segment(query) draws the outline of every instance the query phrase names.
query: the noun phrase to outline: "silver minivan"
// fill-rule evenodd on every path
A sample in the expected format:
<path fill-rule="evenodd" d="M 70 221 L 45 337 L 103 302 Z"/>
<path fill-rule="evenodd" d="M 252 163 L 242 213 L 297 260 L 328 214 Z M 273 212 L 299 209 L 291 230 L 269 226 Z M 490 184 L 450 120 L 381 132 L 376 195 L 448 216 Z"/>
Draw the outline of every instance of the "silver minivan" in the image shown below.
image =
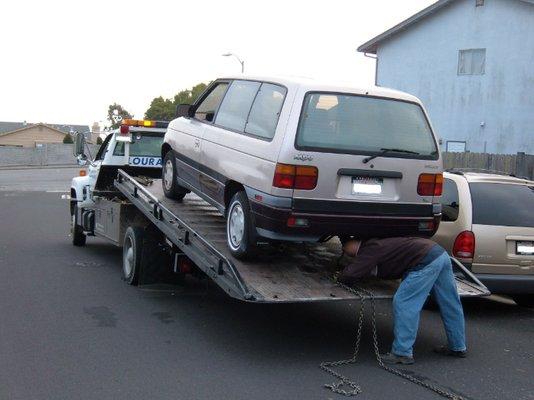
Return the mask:
<path fill-rule="evenodd" d="M 189 192 L 193 192 L 215 206 L 227 217 L 227 244 L 235 257 L 243 257 L 253 254 L 259 240 L 306 241 L 323 241 L 335 236 L 382 237 L 404 235 L 433 236 L 441 218 L 442 162 L 436 139 L 423 106 L 417 98 L 404 93 L 376 87 L 361 89 L 346 86 L 318 83 L 312 80 L 248 77 L 241 76 L 215 80 L 193 105 L 178 106 L 177 117 L 169 125 L 162 148 L 163 166 L 163 188 L 166 196 L 180 200 Z"/>

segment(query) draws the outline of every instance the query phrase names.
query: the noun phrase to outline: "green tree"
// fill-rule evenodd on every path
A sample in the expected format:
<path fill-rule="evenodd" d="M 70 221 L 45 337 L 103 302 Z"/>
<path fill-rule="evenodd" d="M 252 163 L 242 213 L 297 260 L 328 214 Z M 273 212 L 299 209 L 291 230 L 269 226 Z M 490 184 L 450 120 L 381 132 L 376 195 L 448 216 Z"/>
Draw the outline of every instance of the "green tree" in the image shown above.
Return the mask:
<path fill-rule="evenodd" d="M 64 137 L 63 139 L 63 143 L 66 144 L 70 144 L 74 143 L 73 140 L 72 136 L 71 135 L 67 133 Z"/>
<path fill-rule="evenodd" d="M 175 108 L 174 102 L 170 99 L 165 99 L 161 96 L 153 99 L 148 109 L 145 113 L 144 118 L 150 120 L 161 120 L 168 121 L 173 119 L 175 112 Z"/>
<path fill-rule="evenodd" d="M 120 126 L 123 119 L 130 119 L 134 116 L 131 114 L 119 104 L 114 103 L 108 107 L 107 119 L 110 124 L 110 129 L 115 129 Z"/>
<path fill-rule="evenodd" d="M 193 104 L 196 100 L 207 87 L 207 84 L 203 83 L 199 83 L 190 89 L 180 91 L 179 93 L 175 95 L 173 99 L 166 99 L 161 96 L 153 99 L 143 118 L 153 120 L 164 120 L 168 121 L 174 119 L 176 108 L 179 104 Z"/>

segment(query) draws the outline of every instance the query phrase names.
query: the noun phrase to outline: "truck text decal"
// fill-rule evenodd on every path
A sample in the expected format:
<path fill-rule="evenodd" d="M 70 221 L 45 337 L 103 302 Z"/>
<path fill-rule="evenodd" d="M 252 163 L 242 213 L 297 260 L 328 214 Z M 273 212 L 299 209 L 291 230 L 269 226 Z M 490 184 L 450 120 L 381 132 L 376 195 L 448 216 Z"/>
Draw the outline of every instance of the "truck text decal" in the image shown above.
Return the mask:
<path fill-rule="evenodd" d="M 129 158 L 129 165 L 136 166 L 158 167 L 161 167 L 162 163 L 162 161 L 161 157 L 156 157 L 136 156 L 132 156 L 130 157 Z"/>

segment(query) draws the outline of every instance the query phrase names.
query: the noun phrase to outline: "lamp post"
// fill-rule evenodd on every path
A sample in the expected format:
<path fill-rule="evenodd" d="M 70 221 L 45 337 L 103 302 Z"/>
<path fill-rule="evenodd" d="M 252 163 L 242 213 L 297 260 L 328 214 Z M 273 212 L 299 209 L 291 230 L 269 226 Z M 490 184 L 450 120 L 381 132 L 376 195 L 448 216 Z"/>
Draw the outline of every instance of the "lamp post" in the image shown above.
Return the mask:
<path fill-rule="evenodd" d="M 226 54 L 222 54 L 222 56 L 227 57 L 234 56 L 241 65 L 241 73 L 244 73 L 244 61 L 241 60 L 236 54 L 232 53 L 224 53 Z"/>

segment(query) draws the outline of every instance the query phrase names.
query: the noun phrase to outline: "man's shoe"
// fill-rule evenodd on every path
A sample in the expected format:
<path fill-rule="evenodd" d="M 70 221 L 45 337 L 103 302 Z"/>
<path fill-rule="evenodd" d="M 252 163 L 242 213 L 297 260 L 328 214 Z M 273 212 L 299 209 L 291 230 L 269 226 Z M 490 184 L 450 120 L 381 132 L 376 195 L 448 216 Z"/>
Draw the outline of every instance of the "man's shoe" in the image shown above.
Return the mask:
<path fill-rule="evenodd" d="M 442 347 L 435 348 L 434 351 L 435 352 L 442 355 L 445 355 L 453 357 L 462 358 L 466 358 L 467 356 L 467 350 L 461 351 L 457 351 L 451 350 L 446 346 L 440 346 Z"/>
<path fill-rule="evenodd" d="M 395 364 L 410 365 L 415 363 L 414 359 L 413 357 L 396 355 L 397 354 L 391 353 L 387 353 L 380 356 L 382 361 L 387 364 Z"/>

